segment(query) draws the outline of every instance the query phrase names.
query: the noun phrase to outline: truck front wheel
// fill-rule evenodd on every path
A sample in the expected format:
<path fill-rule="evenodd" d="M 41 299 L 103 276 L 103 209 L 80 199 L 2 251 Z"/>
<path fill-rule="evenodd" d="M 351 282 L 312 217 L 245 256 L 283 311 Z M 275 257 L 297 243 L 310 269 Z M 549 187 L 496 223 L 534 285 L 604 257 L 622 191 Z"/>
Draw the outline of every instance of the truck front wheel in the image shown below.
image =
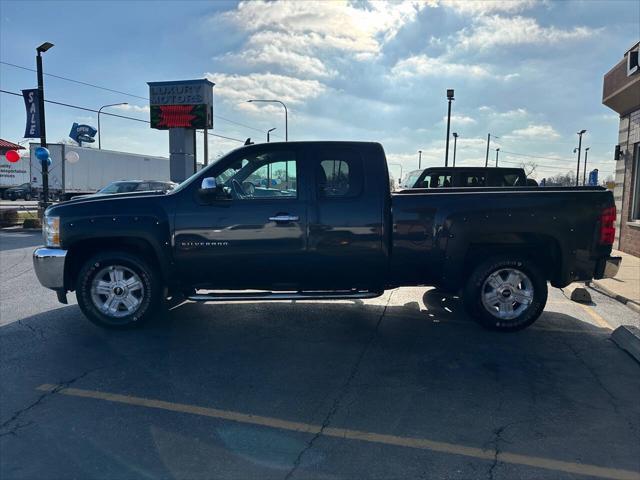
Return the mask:
<path fill-rule="evenodd" d="M 489 329 L 508 332 L 521 330 L 534 323 L 544 310 L 548 293 L 546 280 L 540 270 L 528 260 L 511 256 L 498 256 L 490 259 L 477 266 L 469 278 L 464 289 L 463 300 L 467 312 L 479 323 L 484 327 Z"/>
<path fill-rule="evenodd" d="M 140 326 L 151 317 L 161 302 L 161 288 L 154 270 L 143 259 L 123 251 L 114 251 L 97 254 L 86 261 L 81 268 L 78 276 L 76 294 L 80 308 L 90 321 L 102 327 L 123 329 Z"/>

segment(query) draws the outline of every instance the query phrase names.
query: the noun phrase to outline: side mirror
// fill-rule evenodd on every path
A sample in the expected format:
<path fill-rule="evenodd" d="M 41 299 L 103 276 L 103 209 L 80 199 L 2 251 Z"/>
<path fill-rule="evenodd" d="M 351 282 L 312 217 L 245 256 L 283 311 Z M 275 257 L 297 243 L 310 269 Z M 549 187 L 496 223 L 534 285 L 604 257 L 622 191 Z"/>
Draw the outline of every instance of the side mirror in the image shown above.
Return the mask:
<path fill-rule="evenodd" d="M 201 181 L 201 186 L 198 190 L 198 193 L 201 198 L 206 201 L 220 200 L 224 200 L 228 199 L 227 194 L 226 196 L 223 189 L 223 185 L 218 185 L 214 177 L 206 177 Z"/>

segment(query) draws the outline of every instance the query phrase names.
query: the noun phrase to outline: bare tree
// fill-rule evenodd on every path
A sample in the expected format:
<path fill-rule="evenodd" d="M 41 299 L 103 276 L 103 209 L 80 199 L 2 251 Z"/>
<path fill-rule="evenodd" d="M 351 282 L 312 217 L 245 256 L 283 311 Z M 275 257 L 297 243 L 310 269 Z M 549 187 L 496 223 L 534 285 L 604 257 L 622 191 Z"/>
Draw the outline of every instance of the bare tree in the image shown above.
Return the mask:
<path fill-rule="evenodd" d="M 525 172 L 526 177 L 530 177 L 531 176 L 535 173 L 538 166 L 534 161 L 529 161 L 525 162 L 521 162 L 521 168 L 523 168 Z"/>

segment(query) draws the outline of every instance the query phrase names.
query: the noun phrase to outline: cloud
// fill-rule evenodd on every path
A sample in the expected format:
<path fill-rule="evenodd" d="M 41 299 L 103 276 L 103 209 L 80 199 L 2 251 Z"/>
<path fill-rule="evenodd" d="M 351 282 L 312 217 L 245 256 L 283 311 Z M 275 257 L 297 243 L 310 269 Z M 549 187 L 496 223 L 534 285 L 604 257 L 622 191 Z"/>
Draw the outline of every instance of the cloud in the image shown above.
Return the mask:
<path fill-rule="evenodd" d="M 269 2 L 261 1 L 242 2 L 234 9 L 221 14 L 222 19 L 249 35 L 241 53 L 235 56 L 251 65 L 277 65 L 287 72 L 309 77 L 331 77 L 337 74 L 336 70 L 331 68 L 320 58 L 327 53 L 338 53 L 351 55 L 356 61 L 373 58 L 379 54 L 384 44 L 393 38 L 404 25 L 414 20 L 421 9 L 431 2 L 424 0 L 416 0 L 403 2 L 377 1 L 368 3 L 362 8 L 347 1 L 305 2 L 280 1 Z"/>
<path fill-rule="evenodd" d="M 423 54 L 408 57 L 397 62 L 391 69 L 391 76 L 397 78 L 430 77 L 458 77 L 482 79 L 489 78 L 508 80 L 518 76 L 518 74 L 499 75 L 494 73 L 489 66 L 478 64 L 457 63 L 449 61 L 446 56 L 438 57 L 430 57 Z"/>
<path fill-rule="evenodd" d="M 150 109 L 148 105 L 141 106 L 133 104 L 127 104 L 125 105 L 117 105 L 113 107 L 113 108 L 125 111 L 142 112 L 149 113 Z"/>
<path fill-rule="evenodd" d="M 502 112 L 500 112 L 489 106 L 483 105 L 478 108 L 479 111 L 493 119 L 505 119 L 510 120 L 521 119 L 529 116 L 529 112 L 523 108 L 518 108 Z"/>
<path fill-rule="evenodd" d="M 328 87 L 316 80 L 310 80 L 269 73 L 262 74 L 254 73 L 246 75 L 241 75 L 218 73 L 206 73 L 206 78 L 216 83 L 214 94 L 215 98 L 231 104 L 238 104 L 242 109 L 257 111 L 260 107 L 245 102 L 250 99 L 278 99 L 289 105 L 299 105 L 324 93 Z"/>
<path fill-rule="evenodd" d="M 469 125 L 477 123 L 475 119 L 469 116 L 463 115 L 457 115 L 455 114 L 451 116 L 451 124 L 454 125 L 458 126 Z M 443 116 L 443 123 L 446 123 L 447 119 L 447 116 Z"/>
<path fill-rule="evenodd" d="M 587 39 L 601 30 L 580 26 L 568 30 L 564 30 L 554 27 L 543 27 L 533 18 L 519 16 L 511 17 L 505 17 L 497 15 L 490 16 L 480 16 L 472 26 L 461 29 L 457 34 L 459 47 L 471 50 L 487 50 L 497 47 L 510 45 L 541 44 L 552 44 Z"/>
<path fill-rule="evenodd" d="M 560 135 L 551 125 L 545 124 L 529 124 L 527 127 L 513 130 L 510 134 L 504 136 L 503 139 L 538 139 L 542 140 L 547 139 L 555 139 L 560 137 Z"/>
<path fill-rule="evenodd" d="M 456 11 L 464 14 L 477 15 L 498 12 L 504 12 L 513 13 L 528 9 L 540 3 L 538 0 L 453 0 L 444 0 L 442 3 L 443 6 L 451 8 Z"/>

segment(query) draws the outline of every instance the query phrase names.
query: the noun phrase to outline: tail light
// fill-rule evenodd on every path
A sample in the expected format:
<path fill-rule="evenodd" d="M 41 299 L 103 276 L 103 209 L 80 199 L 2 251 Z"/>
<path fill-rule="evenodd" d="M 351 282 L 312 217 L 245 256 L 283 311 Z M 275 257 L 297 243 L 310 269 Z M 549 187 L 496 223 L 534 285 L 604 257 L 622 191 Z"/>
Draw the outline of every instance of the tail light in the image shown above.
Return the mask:
<path fill-rule="evenodd" d="M 599 243 L 606 245 L 612 245 L 614 242 L 615 234 L 616 206 L 604 208 L 601 212 L 600 218 L 600 222 Z"/>

